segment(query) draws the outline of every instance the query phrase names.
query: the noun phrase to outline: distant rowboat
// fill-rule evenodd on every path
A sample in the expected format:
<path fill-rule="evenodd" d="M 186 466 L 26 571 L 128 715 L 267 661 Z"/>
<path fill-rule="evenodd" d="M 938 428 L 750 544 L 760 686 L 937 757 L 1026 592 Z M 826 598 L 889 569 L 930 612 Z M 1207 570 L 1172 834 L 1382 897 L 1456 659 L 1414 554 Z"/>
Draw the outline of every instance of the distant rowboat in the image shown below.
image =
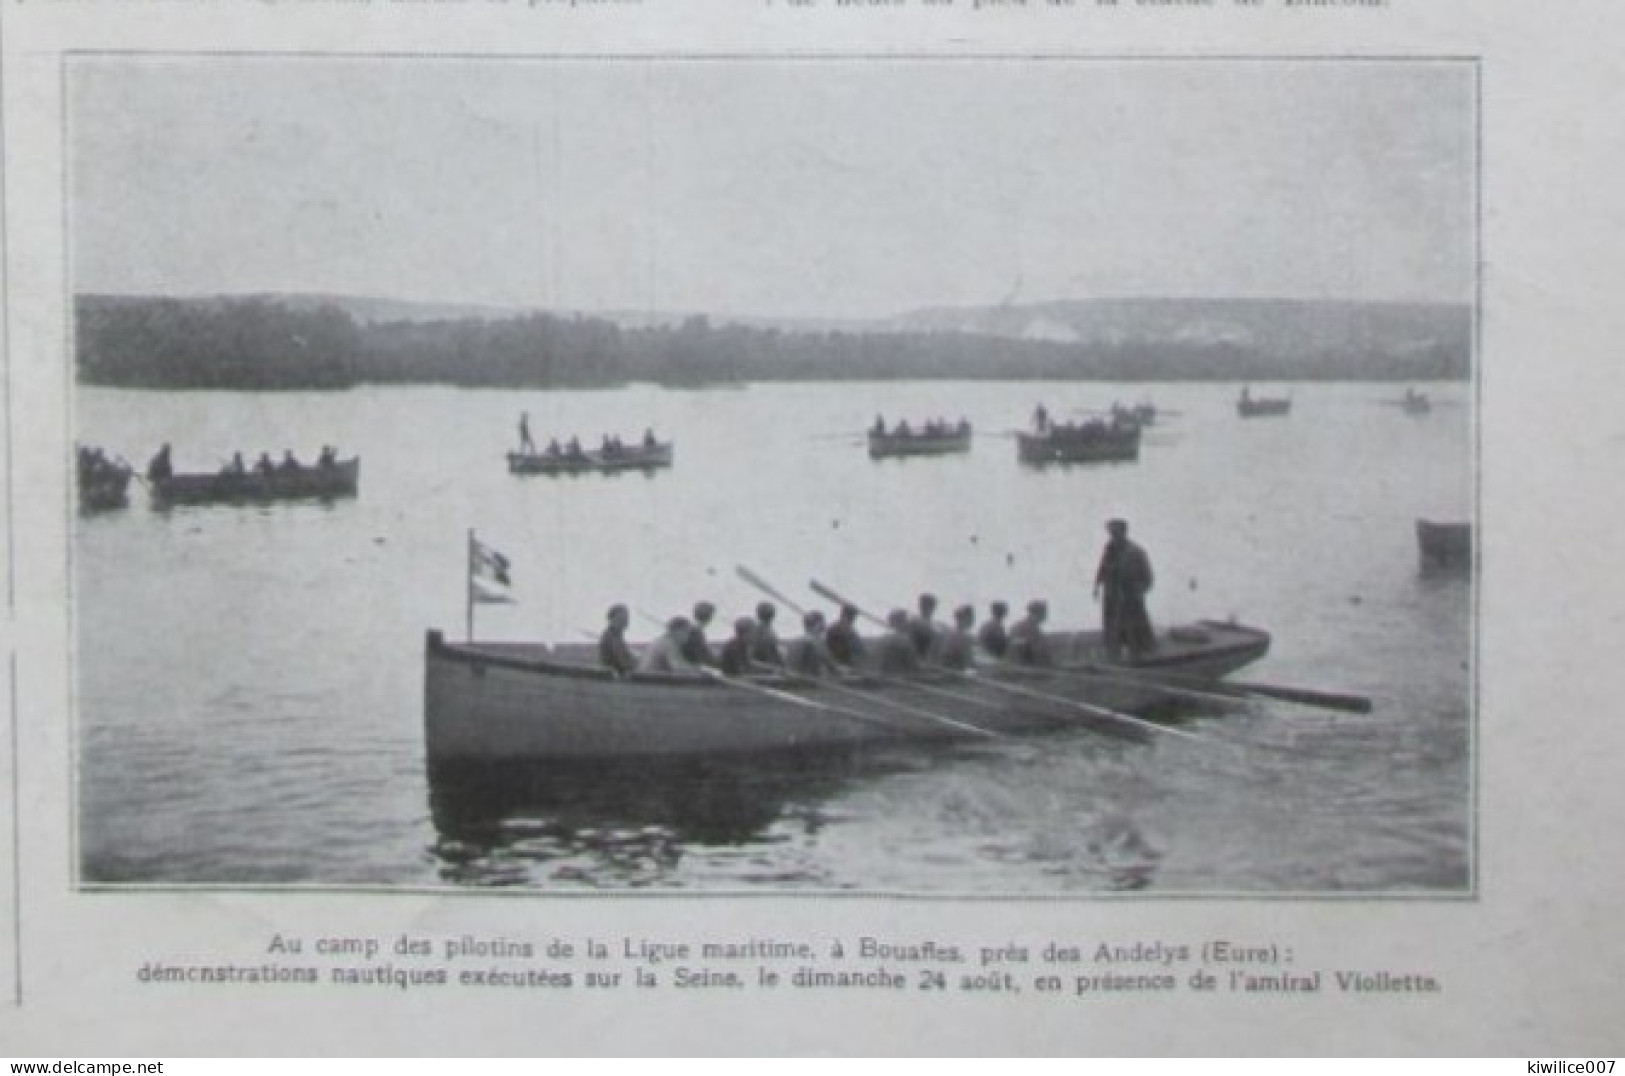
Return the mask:
<path fill-rule="evenodd" d="M 872 459 L 943 455 L 969 452 L 973 435 L 968 423 L 938 432 L 923 430 L 918 432 L 878 431 L 871 429 L 867 435 L 868 453 Z"/>
<path fill-rule="evenodd" d="M 523 476 L 564 476 L 594 474 L 610 474 L 636 470 L 647 472 L 671 467 L 674 461 L 674 445 L 671 441 L 652 444 L 630 444 L 611 452 L 599 450 L 574 454 L 563 452 L 509 452 L 506 457 L 510 474 Z"/>
<path fill-rule="evenodd" d="M 1292 402 L 1290 397 L 1276 398 L 1257 398 L 1251 397 L 1245 393 L 1237 401 L 1238 415 L 1243 418 L 1266 417 L 1280 417 L 1289 414 Z"/>
<path fill-rule="evenodd" d="M 294 500 L 330 499 L 354 497 L 358 492 L 359 456 L 329 464 L 257 471 L 179 474 L 149 479 L 152 501 L 159 506 L 248 503 Z"/>
<path fill-rule="evenodd" d="M 1129 462 L 1138 461 L 1142 429 L 1139 423 L 1130 420 L 1116 424 L 1093 421 L 1078 425 L 1049 425 L 1042 433 L 1020 432 L 1016 434 L 1018 458 L 1021 463 L 1038 466 L 1049 464 Z"/>
<path fill-rule="evenodd" d="M 1240 625 L 1206 621 L 1166 633 L 1155 652 L 1131 666 L 1102 666 L 1099 632 L 1060 633 L 1048 636 L 1061 665 L 1055 668 L 994 664 L 968 674 L 938 670 L 900 676 L 861 675 L 835 680 L 770 675 L 738 679 L 680 674 L 637 674 L 619 679 L 600 666 L 592 644 L 453 643 L 436 630 L 427 633 L 425 699 L 427 756 L 431 766 L 503 762 L 611 761 L 632 758 L 700 758 L 852 748 L 882 743 L 969 738 L 1087 723 L 1106 728 L 1126 714 L 1165 704 L 1169 696 L 1156 682 L 1159 674 L 1178 686 L 1212 682 L 1264 656 L 1270 645 L 1268 633 Z"/>

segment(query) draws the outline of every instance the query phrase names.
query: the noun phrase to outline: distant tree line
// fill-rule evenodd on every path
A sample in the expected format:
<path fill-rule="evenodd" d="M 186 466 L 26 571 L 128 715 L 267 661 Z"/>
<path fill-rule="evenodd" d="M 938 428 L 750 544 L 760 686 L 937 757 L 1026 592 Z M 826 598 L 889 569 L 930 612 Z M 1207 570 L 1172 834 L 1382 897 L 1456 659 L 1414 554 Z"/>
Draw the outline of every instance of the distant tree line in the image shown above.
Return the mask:
<path fill-rule="evenodd" d="M 431 383 L 514 388 L 599 387 L 642 381 L 686 388 L 726 382 L 909 379 L 1002 380 L 1422 380 L 1464 378 L 1469 368 L 1470 334 L 1464 323 L 1457 332 L 1402 347 L 1375 337 L 1286 354 L 1239 343 L 1181 339 L 1040 340 L 940 331 L 797 331 L 710 322 L 704 315 L 657 327 L 627 328 L 605 318 L 535 314 L 510 317 L 360 323 L 337 304 L 294 305 L 272 298 L 174 299 L 80 296 L 75 303 L 78 378 L 85 384 L 148 388 L 324 389 L 366 384 Z"/>

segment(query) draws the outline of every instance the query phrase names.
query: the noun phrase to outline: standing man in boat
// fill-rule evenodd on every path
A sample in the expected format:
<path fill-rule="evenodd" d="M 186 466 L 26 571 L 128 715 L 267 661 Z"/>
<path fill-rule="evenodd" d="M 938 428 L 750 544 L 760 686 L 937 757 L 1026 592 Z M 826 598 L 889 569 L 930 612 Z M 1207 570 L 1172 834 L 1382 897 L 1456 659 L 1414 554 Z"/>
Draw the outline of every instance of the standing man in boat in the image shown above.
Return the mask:
<path fill-rule="evenodd" d="M 169 479 L 174 474 L 171 459 L 171 446 L 166 441 L 148 464 L 147 477 L 149 481 L 161 481 Z"/>
<path fill-rule="evenodd" d="M 528 412 L 522 412 L 519 424 L 520 451 L 526 455 L 533 455 L 535 451 L 535 446 L 528 423 Z"/>
<path fill-rule="evenodd" d="M 624 638 L 630 619 L 630 613 L 625 605 L 617 604 L 608 609 L 607 624 L 599 639 L 599 656 L 601 664 L 619 676 L 626 676 L 637 669 L 637 662 Z"/>
<path fill-rule="evenodd" d="M 1132 660 L 1137 660 L 1155 647 L 1155 639 L 1149 618 L 1145 599 L 1153 584 L 1153 574 L 1150 560 L 1144 549 L 1128 538 L 1128 523 L 1122 519 L 1112 519 L 1107 524 L 1109 539 L 1102 553 L 1094 583 L 1094 598 L 1101 600 L 1105 650 L 1108 660 L 1119 661 L 1125 650 Z"/>
<path fill-rule="evenodd" d="M 982 650 L 993 658 L 1002 659 L 1008 655 L 1009 639 L 1005 623 L 1008 612 L 1008 604 L 1001 600 L 989 604 L 990 618 L 984 622 L 978 633 L 978 642 Z"/>

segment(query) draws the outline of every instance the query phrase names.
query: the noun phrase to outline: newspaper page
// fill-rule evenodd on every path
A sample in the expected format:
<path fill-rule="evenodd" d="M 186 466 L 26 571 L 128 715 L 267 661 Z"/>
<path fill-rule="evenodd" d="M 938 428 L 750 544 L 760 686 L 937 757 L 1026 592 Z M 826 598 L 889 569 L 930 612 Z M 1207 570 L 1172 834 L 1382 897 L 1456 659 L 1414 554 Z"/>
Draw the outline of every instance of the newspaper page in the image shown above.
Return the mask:
<path fill-rule="evenodd" d="M 1622 1053 L 1619 652 L 1620 258 L 1618 7 L 1589 0 L 3 0 L 3 177 L 6 628 L 0 772 L 0 1051 L 12 1056 L 522 1054 L 1508 1055 L 1586 1060 Z"/>

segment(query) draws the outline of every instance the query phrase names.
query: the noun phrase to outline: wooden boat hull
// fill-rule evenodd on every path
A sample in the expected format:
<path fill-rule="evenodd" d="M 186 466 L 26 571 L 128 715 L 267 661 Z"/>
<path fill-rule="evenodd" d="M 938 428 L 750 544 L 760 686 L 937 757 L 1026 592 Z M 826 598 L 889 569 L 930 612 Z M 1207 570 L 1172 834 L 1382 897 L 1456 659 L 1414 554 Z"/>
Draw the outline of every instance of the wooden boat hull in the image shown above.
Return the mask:
<path fill-rule="evenodd" d="M 1472 529 L 1470 522 L 1441 522 L 1419 519 L 1415 524 L 1422 565 L 1425 569 L 1461 569 L 1470 567 L 1473 557 Z"/>
<path fill-rule="evenodd" d="M 597 451 L 586 453 L 579 458 L 541 453 L 524 453 L 512 452 L 507 454 L 508 469 L 513 475 L 551 477 L 594 474 L 611 474 L 633 471 L 651 472 L 658 469 L 672 467 L 674 460 L 674 444 L 667 442 L 648 449 L 640 446 L 628 447 L 618 454 L 607 456 Z"/>
<path fill-rule="evenodd" d="M 859 677 L 836 682 L 774 677 L 736 681 L 673 675 L 641 675 L 619 680 L 592 664 L 592 646 L 446 642 L 438 630 L 427 633 L 425 713 L 427 753 L 430 765 L 700 757 L 848 750 L 874 744 L 976 737 L 976 728 L 1001 734 L 1083 724 L 1106 728 L 1117 724 L 1075 704 L 1138 712 L 1166 702 L 1167 696 L 1143 680 L 1165 670 L 1187 680 L 1217 679 L 1260 658 L 1270 646 L 1268 633 L 1238 625 L 1205 623 L 1179 642 L 1171 632 L 1156 654 L 1118 675 L 1086 676 L 1057 669 L 992 665 L 969 676 L 942 671 L 906 678 Z M 1098 632 L 1055 637 L 1062 664 L 1095 665 L 1101 660 Z"/>
<path fill-rule="evenodd" d="M 1050 464 L 1134 462 L 1138 460 L 1142 428 L 1137 424 L 1125 426 L 1094 431 L 1082 430 L 1064 432 L 1053 429 L 1043 434 L 1020 432 L 1016 434 L 1018 459 L 1021 463 L 1039 466 Z"/>
<path fill-rule="evenodd" d="M 306 466 L 290 471 L 277 470 L 267 474 L 252 472 L 241 474 L 177 474 L 168 478 L 150 481 L 152 500 L 160 506 L 180 505 L 259 503 L 276 501 L 337 499 L 357 496 L 359 480 L 359 457 L 334 463 L 331 467 Z"/>
<path fill-rule="evenodd" d="M 1280 399 L 1250 399 L 1237 401 L 1237 410 L 1240 417 L 1245 418 L 1268 417 L 1282 417 L 1290 414 L 1291 398 Z"/>
<path fill-rule="evenodd" d="M 970 431 L 937 436 L 921 434 L 898 435 L 894 434 L 880 434 L 870 431 L 868 435 L 868 453 L 872 459 L 949 455 L 970 452 L 972 436 Z"/>

